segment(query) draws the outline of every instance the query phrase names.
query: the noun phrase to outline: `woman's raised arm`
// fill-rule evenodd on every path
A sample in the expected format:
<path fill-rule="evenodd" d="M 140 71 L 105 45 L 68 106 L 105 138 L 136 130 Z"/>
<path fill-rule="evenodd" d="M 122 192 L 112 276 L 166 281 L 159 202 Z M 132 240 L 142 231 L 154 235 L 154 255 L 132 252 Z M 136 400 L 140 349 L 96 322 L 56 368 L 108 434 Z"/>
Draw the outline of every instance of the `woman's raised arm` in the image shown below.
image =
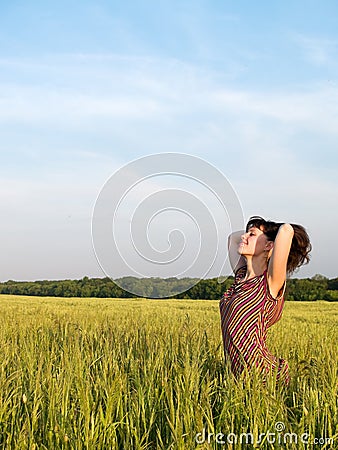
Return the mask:
<path fill-rule="evenodd" d="M 275 298 L 283 285 L 286 278 L 287 268 L 287 263 L 294 234 L 294 230 L 291 224 L 285 223 L 279 227 L 278 232 L 274 241 L 274 244 L 268 266 L 268 280 L 269 288 L 271 295 Z"/>

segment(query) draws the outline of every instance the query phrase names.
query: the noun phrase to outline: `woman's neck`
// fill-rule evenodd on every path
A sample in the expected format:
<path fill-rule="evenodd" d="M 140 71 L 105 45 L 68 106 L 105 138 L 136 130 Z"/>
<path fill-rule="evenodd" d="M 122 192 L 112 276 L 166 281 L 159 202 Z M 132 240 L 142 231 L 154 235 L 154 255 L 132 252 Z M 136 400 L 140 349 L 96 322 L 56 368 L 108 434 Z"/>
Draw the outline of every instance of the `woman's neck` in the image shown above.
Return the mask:
<path fill-rule="evenodd" d="M 246 257 L 247 267 L 246 274 L 244 278 L 244 280 L 246 280 L 262 274 L 266 270 L 268 266 L 266 258 L 263 259 L 259 258 Z"/>

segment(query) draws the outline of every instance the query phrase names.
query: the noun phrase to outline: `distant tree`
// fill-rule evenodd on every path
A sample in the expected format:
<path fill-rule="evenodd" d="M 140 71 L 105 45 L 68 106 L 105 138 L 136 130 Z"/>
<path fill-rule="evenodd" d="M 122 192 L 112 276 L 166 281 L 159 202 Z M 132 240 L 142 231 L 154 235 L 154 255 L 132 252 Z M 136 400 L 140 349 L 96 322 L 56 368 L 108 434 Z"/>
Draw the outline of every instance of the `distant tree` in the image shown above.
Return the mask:
<path fill-rule="evenodd" d="M 312 276 L 311 280 L 320 281 L 326 281 L 329 279 L 327 278 L 321 274 L 314 274 L 316 275 Z"/>
<path fill-rule="evenodd" d="M 338 290 L 338 278 L 336 278 L 328 280 L 328 289 L 331 290 Z"/>
<path fill-rule="evenodd" d="M 45 280 L 33 282 L 21 282 L 9 280 L 0 284 L 0 293 L 4 294 L 73 297 L 86 297 L 133 298 L 137 292 L 139 296 L 161 298 L 209 299 L 214 300 L 220 299 L 225 291 L 230 287 L 234 279 L 232 275 L 220 282 L 219 278 L 206 279 L 184 278 L 179 279 L 175 277 L 164 279 L 159 277 L 147 278 L 125 277 L 114 281 L 109 278 L 92 278 L 84 277 L 79 280 L 61 280 L 57 281 Z M 298 301 L 313 301 L 322 299 L 330 301 L 338 301 L 338 278 L 329 279 L 319 273 L 310 278 L 302 279 L 288 279 L 286 299 Z"/>

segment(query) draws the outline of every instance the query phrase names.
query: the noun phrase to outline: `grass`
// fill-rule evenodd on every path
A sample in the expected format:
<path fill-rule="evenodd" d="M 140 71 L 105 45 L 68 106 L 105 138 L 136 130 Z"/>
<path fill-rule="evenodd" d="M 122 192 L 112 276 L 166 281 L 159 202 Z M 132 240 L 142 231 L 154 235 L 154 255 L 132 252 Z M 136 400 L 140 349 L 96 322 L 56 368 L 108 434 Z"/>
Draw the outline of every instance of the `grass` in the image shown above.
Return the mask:
<path fill-rule="evenodd" d="M 0 372 L 0 449 L 198 449 L 235 448 L 288 449 L 313 448 L 338 449 L 338 418 L 337 395 L 338 378 L 337 347 L 338 303 L 316 302 L 287 302 L 282 319 L 269 332 L 269 346 L 274 354 L 285 357 L 289 361 L 291 380 L 288 390 L 276 389 L 273 381 L 263 388 L 254 375 L 246 386 L 235 381 L 224 362 L 218 305 L 217 301 L 91 299 L 22 297 L 1 295 L 0 300 L 0 345 L 2 362 Z"/>

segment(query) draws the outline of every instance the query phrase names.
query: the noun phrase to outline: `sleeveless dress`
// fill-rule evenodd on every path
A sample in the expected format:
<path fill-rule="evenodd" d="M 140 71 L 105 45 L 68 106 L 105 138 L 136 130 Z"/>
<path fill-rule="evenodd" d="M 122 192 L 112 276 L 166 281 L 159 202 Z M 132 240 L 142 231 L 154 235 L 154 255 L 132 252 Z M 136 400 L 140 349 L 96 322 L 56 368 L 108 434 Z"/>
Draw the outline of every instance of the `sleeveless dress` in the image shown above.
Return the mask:
<path fill-rule="evenodd" d="M 280 382 L 286 385 L 289 383 L 289 372 L 288 363 L 283 359 L 272 355 L 266 345 L 267 330 L 281 318 L 284 303 L 285 281 L 276 298 L 270 294 L 267 279 L 267 269 L 261 274 L 243 282 L 246 272 L 246 265 L 236 271 L 234 283 L 223 295 L 220 301 L 221 326 L 224 346 L 225 359 L 230 362 L 233 374 L 238 378 L 246 368 L 257 367 L 262 376 L 264 382 L 268 373 L 277 370 L 276 377 L 276 383 Z"/>

